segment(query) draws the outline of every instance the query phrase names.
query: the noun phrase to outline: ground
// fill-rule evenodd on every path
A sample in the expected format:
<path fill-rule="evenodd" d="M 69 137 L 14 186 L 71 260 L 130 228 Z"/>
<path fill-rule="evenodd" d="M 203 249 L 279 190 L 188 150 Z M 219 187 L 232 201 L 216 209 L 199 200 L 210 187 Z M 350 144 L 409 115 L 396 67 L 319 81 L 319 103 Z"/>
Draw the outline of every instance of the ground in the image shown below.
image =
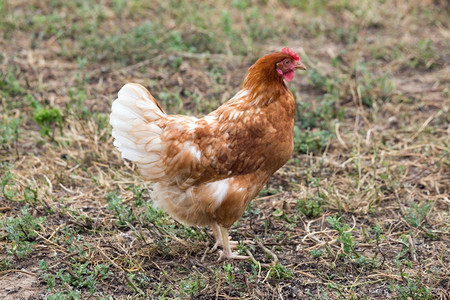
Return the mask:
<path fill-rule="evenodd" d="M 202 1 L 193 6 L 190 1 L 107 0 L 94 2 L 86 0 L 16 1 L 0 0 L 0 249 L 0 298 L 5 299 L 174 299 L 449 299 L 450 258 L 449 73 L 449 4 L 445 1 L 376 1 L 336 0 L 329 1 L 287 0 Z M 295 148 L 291 160 L 275 174 L 230 232 L 232 238 L 240 242 L 239 252 L 253 257 L 249 260 L 217 262 L 218 253 L 206 253 L 215 242 L 210 229 L 183 226 L 153 206 L 148 190 L 152 184 L 142 180 L 133 164 L 122 160 L 112 144 L 108 113 L 120 87 L 128 81 L 146 85 L 167 112 L 203 116 L 236 93 L 249 66 L 259 57 L 285 46 L 295 49 L 309 70 L 298 73 L 289 86 L 297 101 Z"/>

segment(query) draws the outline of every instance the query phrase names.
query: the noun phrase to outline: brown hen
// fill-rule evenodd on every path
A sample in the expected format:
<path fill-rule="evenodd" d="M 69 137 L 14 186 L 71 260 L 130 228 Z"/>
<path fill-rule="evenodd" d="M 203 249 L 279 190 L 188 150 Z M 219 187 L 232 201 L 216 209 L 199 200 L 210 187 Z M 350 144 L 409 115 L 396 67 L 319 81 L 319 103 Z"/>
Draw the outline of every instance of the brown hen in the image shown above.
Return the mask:
<path fill-rule="evenodd" d="M 187 225 L 211 226 L 216 238 L 215 249 L 219 246 L 224 249 L 219 258 L 246 258 L 231 251 L 228 232 L 233 223 L 240 218 L 251 200 L 256 196 L 272 174 L 287 162 L 293 150 L 293 132 L 295 109 L 294 99 L 285 82 L 293 79 L 295 69 L 306 69 L 296 54 L 286 47 L 281 52 L 273 53 L 260 58 L 248 71 L 240 91 L 231 99 L 214 111 L 202 118 L 179 115 L 167 115 L 151 94 L 141 85 L 133 83 L 127 84 L 119 91 L 117 99 L 113 102 L 110 123 L 113 128 L 112 134 L 115 139 L 114 144 L 125 158 L 136 163 L 144 179 L 155 182 L 151 195 L 152 199 L 175 219 Z"/>

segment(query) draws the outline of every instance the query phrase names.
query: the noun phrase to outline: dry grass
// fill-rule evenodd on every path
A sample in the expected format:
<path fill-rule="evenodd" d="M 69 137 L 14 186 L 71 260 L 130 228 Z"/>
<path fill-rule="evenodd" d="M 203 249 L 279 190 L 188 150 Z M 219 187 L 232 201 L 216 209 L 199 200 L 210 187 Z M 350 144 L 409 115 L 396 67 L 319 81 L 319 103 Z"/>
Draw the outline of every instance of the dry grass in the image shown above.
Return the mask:
<path fill-rule="evenodd" d="M 234 1 L 230 7 L 226 1 L 204 1 L 195 8 L 183 0 L 150 4 L 145 1 L 100 1 L 97 5 L 87 1 L 0 1 L 0 210 L 2 226 L 0 233 L 0 296 L 5 299 L 145 298 L 252 299 L 448 299 L 450 254 L 449 77 L 449 5 L 444 1 L 318 1 Z M 271 178 L 268 184 L 231 231 L 232 238 L 241 241 L 241 251 L 252 255 L 252 261 L 216 263 L 217 254 L 205 254 L 213 241 L 212 233 L 200 228 L 183 227 L 152 206 L 147 190 L 150 184 L 142 181 L 133 165 L 122 160 L 112 144 L 108 119 L 110 105 L 121 85 L 131 81 L 146 84 L 169 112 L 203 115 L 236 93 L 247 69 L 257 57 L 286 45 L 298 50 L 310 70 L 290 83 L 298 102 L 296 150 L 291 161 Z"/>

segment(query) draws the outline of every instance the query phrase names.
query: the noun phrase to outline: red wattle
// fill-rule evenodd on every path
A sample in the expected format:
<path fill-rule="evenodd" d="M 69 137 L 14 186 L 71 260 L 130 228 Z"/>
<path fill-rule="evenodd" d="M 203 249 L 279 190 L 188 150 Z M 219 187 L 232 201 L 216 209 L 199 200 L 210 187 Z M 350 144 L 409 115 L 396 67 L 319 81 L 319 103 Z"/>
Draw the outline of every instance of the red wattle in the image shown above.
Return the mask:
<path fill-rule="evenodd" d="M 293 71 L 289 71 L 283 74 L 283 78 L 288 82 L 289 82 L 294 78 L 295 72 Z"/>

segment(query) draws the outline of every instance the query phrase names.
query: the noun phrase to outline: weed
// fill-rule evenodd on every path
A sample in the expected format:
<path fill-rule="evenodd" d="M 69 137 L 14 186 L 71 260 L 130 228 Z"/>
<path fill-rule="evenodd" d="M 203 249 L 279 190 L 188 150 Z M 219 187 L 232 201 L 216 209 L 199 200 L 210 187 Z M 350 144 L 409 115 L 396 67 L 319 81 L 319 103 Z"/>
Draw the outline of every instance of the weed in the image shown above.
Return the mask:
<path fill-rule="evenodd" d="M 1 191 L 3 195 L 6 199 L 10 201 L 14 201 L 14 199 L 17 194 L 15 187 L 14 176 L 11 172 L 10 170 L 7 170 L 5 174 L 2 178 L 0 182 L 0 185 Z"/>
<path fill-rule="evenodd" d="M 342 119 L 344 111 L 341 109 L 337 109 L 336 104 L 340 81 L 337 77 L 331 79 L 326 77 L 319 72 L 313 69 L 309 76 L 310 81 L 315 85 L 323 89 L 326 93 L 318 99 L 318 103 L 314 108 L 310 103 L 304 102 L 299 103 L 297 108 L 296 125 L 294 128 L 294 149 L 300 153 L 317 153 L 323 151 L 330 141 L 335 135 L 333 132 L 335 122 Z"/>
<path fill-rule="evenodd" d="M 254 217 L 258 216 L 260 214 L 260 210 L 252 205 L 252 203 L 251 201 L 244 212 L 243 216 L 244 218 L 247 217 L 251 216 Z"/>
<path fill-rule="evenodd" d="M 36 100 L 30 95 L 28 95 L 27 99 L 33 109 L 33 117 L 36 122 L 41 128 L 40 132 L 43 137 L 50 136 L 50 133 L 54 138 L 54 134 L 53 130 L 55 125 L 59 126 L 61 135 L 62 135 L 62 118 L 61 111 L 58 109 L 53 107 L 49 108 L 44 107 L 43 105 Z"/>
<path fill-rule="evenodd" d="M 206 284 L 204 281 L 200 276 L 196 274 L 180 281 L 181 294 L 180 295 L 181 298 L 185 298 L 188 296 L 190 297 L 194 297 L 201 289 L 205 288 Z"/>
<path fill-rule="evenodd" d="M 39 269 L 40 267 L 40 272 L 42 279 L 46 282 L 47 286 L 47 288 L 51 290 L 52 289 L 56 286 L 56 277 L 53 275 L 48 273 L 47 274 L 48 270 L 47 264 L 45 260 L 40 260 L 38 263 Z"/>
<path fill-rule="evenodd" d="M 67 113 L 68 113 L 77 117 L 81 120 L 88 120 L 91 116 L 92 115 L 90 110 L 89 109 L 84 103 L 87 97 L 86 93 L 84 89 L 69 89 L 69 90 L 68 94 L 70 99 L 69 103 L 67 103 L 66 108 Z"/>
<path fill-rule="evenodd" d="M 232 20 L 228 11 L 223 11 L 221 17 L 221 24 L 223 32 L 230 38 L 231 37 L 234 35 L 232 27 Z"/>
<path fill-rule="evenodd" d="M 6 70 L 6 73 L 1 73 L 0 76 L 0 95 L 4 97 L 8 100 L 12 97 L 20 96 L 24 96 L 25 94 L 25 90 L 22 86 L 15 73 L 15 69 L 11 67 Z M 7 107 L 11 107 L 14 103 L 9 101 L 6 103 Z"/>
<path fill-rule="evenodd" d="M 106 201 L 107 199 L 108 204 L 107 208 L 113 211 L 116 218 L 117 218 L 116 223 L 118 225 L 121 227 L 124 227 L 136 221 L 136 216 L 133 212 L 131 208 L 123 204 L 122 201 L 121 197 L 115 192 L 109 192 L 105 197 Z"/>
<path fill-rule="evenodd" d="M 68 269 L 59 269 L 55 274 L 50 271 L 45 260 L 39 261 L 40 275 L 46 283 L 49 290 L 53 290 L 57 285 L 60 286 L 72 287 L 78 289 L 87 288 L 93 295 L 96 291 L 96 286 L 99 280 L 104 280 L 113 274 L 109 269 L 109 265 L 105 264 L 99 264 L 93 267 L 87 262 L 83 263 L 77 262 L 68 265 Z M 71 292 L 72 288 L 66 290 Z"/>
<path fill-rule="evenodd" d="M 342 80 L 337 76 L 336 75 L 332 77 L 331 76 L 327 76 L 321 73 L 319 70 L 315 69 L 311 69 L 307 74 L 309 82 L 316 87 L 329 94 L 335 95 L 338 93 L 340 84 L 342 84 Z"/>
<path fill-rule="evenodd" d="M 152 201 L 148 201 L 144 203 L 144 205 L 146 209 L 144 213 L 140 216 L 143 222 L 147 224 L 153 224 L 157 226 L 162 226 L 165 224 L 166 216 L 164 212 L 156 206 L 154 202 Z"/>
<path fill-rule="evenodd" d="M 127 274 L 127 275 L 131 281 L 137 284 L 141 288 L 146 288 L 149 286 L 150 280 L 144 273 L 138 272 L 137 273 Z"/>
<path fill-rule="evenodd" d="M 145 202 L 144 195 L 149 192 L 148 191 L 146 188 L 139 185 L 133 185 L 133 186 L 129 188 L 132 190 L 135 198 L 135 204 L 136 206 L 140 206 L 144 205 Z"/>
<path fill-rule="evenodd" d="M 34 241 L 37 236 L 37 233 L 45 223 L 46 219 L 45 217 L 33 217 L 28 208 L 24 206 L 21 210 L 19 215 L 15 218 L 9 217 L 1 221 L 0 223 L 7 233 L 5 238 L 10 242 L 9 249 L 7 249 L 8 254 L 12 255 L 18 258 L 23 258 L 28 256 L 32 251 L 33 246 L 35 243 Z"/>
<path fill-rule="evenodd" d="M 0 262 L 0 272 L 3 271 L 11 269 L 12 266 L 11 261 L 12 260 L 6 259 L 1 259 Z"/>
<path fill-rule="evenodd" d="M 309 297 L 308 300 L 327 300 L 329 299 L 327 291 L 325 289 L 321 287 L 317 292 L 318 296 L 312 294 L 311 292 L 307 291 L 306 290 L 306 295 L 310 296 Z M 320 289 L 320 293 L 319 295 L 319 291 Z"/>
<path fill-rule="evenodd" d="M 367 64 L 362 62 L 358 61 L 355 66 L 356 86 L 362 104 L 368 107 L 372 107 L 376 103 L 382 103 L 386 101 L 391 97 L 391 93 L 393 89 L 393 84 L 386 72 L 380 75 L 377 75 L 369 71 Z"/>
<path fill-rule="evenodd" d="M 3 105 L 0 109 L 1 114 L 0 115 L 0 145 L 5 149 L 11 151 L 15 146 L 19 138 L 20 134 L 20 127 L 24 119 L 18 114 L 14 116 L 10 111 L 4 111 Z"/>
<path fill-rule="evenodd" d="M 294 126 L 294 150 L 300 153 L 319 153 L 324 150 L 326 146 L 330 141 L 330 139 L 334 137 L 333 133 L 327 130 L 319 130 L 309 131 L 301 130 L 298 126 Z"/>
<path fill-rule="evenodd" d="M 321 207 L 323 199 L 317 196 L 315 196 L 309 199 L 298 199 L 297 202 L 297 209 L 301 212 L 306 216 L 311 218 L 315 218 L 319 217 L 322 213 L 322 209 Z"/>
<path fill-rule="evenodd" d="M 403 284 L 391 283 L 390 287 L 391 291 L 397 291 L 398 293 L 397 299 L 403 300 L 412 299 L 418 299 L 425 300 L 432 299 L 431 288 L 428 287 L 418 278 L 411 279 L 409 275 L 402 272 L 402 276 Z"/>
<path fill-rule="evenodd" d="M 359 253 L 355 249 L 357 244 L 352 234 L 352 229 L 345 223 L 340 220 L 342 219 L 335 216 L 331 217 L 327 217 L 327 221 L 332 227 L 334 229 L 338 231 L 338 236 L 337 240 L 341 242 L 342 248 L 344 253 L 339 255 L 342 257 L 345 257 L 358 266 L 362 268 L 375 268 L 380 266 L 380 263 L 377 258 L 377 253 L 370 259 Z"/>
<path fill-rule="evenodd" d="M 230 286 L 232 286 L 234 281 L 235 281 L 235 272 L 234 268 L 232 264 L 225 264 L 223 265 L 223 269 L 225 272 L 225 278 L 227 282 Z"/>
<path fill-rule="evenodd" d="M 393 261 L 396 267 L 401 268 L 402 264 L 404 264 L 408 265 L 409 263 L 409 261 L 403 258 L 409 251 L 408 243 L 408 239 L 406 234 L 402 234 L 398 240 L 402 245 L 402 249 L 398 252 Z"/>
<path fill-rule="evenodd" d="M 277 209 L 272 213 L 275 218 L 283 220 L 289 223 L 295 223 L 296 219 L 296 217 L 295 215 L 291 217 L 292 216 L 288 216 L 290 215 L 284 212 L 284 211 L 280 209 Z"/>
<path fill-rule="evenodd" d="M 54 293 L 47 296 L 47 299 L 50 300 L 64 300 L 68 299 L 73 300 L 80 300 L 81 298 L 81 292 L 76 290 L 67 289 L 63 291 L 61 291 L 59 290 Z"/>
<path fill-rule="evenodd" d="M 430 39 L 421 39 L 413 48 L 414 57 L 406 63 L 408 66 L 413 69 L 421 67 L 427 69 L 432 68 L 435 63 L 437 55 L 432 43 Z"/>
<path fill-rule="evenodd" d="M 269 270 L 268 277 L 276 279 L 289 279 L 293 278 L 293 275 L 292 271 L 282 265 L 281 263 L 277 262 L 275 265 L 270 267 Z"/>
<path fill-rule="evenodd" d="M 433 205 L 431 201 L 426 201 L 419 206 L 415 203 L 411 203 L 411 207 L 407 209 L 406 213 L 404 217 L 405 221 L 409 224 L 414 227 L 419 227 L 424 221 L 426 216 L 429 212 Z"/>
<path fill-rule="evenodd" d="M 319 259 L 323 254 L 323 252 L 319 249 L 313 249 L 311 252 L 311 257 L 315 259 Z"/>
<path fill-rule="evenodd" d="M 342 222 L 340 217 L 334 216 L 330 217 L 327 217 L 327 221 L 332 227 L 334 229 L 338 231 L 338 240 L 342 243 L 344 252 L 346 254 L 352 254 L 354 251 L 354 247 L 356 246 L 356 242 L 355 242 L 350 228 L 346 223 Z"/>
<path fill-rule="evenodd" d="M 283 0 L 279 2 L 281 2 L 293 7 L 297 7 L 303 10 L 305 10 L 309 12 L 320 13 L 324 11 L 324 7 L 326 7 L 327 1 L 323 0 L 316 1 L 312 0 L 305 0 L 301 1 L 297 0 Z"/>

